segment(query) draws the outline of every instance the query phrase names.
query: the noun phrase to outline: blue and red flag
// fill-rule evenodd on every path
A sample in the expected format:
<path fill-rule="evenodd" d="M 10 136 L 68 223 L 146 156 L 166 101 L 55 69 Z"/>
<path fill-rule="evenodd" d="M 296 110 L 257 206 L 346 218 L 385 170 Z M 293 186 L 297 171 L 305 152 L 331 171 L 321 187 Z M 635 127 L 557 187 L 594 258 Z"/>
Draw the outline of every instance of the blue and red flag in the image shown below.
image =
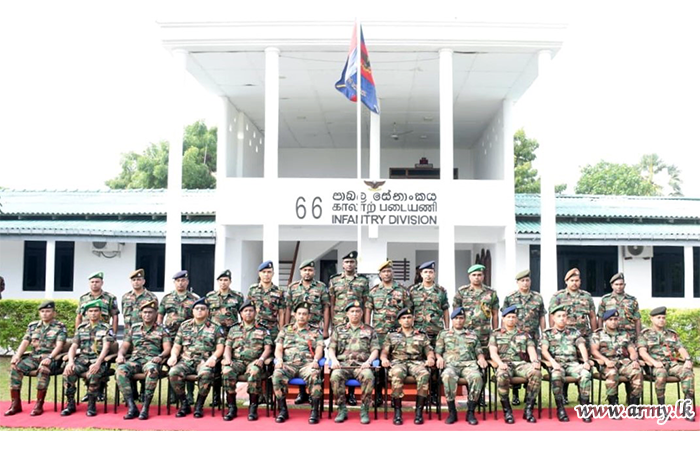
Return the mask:
<path fill-rule="evenodd" d="M 357 102 L 357 24 L 355 26 L 348 56 L 340 78 L 335 85 L 336 89 L 353 102 Z M 372 111 L 379 115 L 379 110 L 375 85 L 361 27 L 360 25 L 361 49 L 361 75 L 362 103 Z"/>

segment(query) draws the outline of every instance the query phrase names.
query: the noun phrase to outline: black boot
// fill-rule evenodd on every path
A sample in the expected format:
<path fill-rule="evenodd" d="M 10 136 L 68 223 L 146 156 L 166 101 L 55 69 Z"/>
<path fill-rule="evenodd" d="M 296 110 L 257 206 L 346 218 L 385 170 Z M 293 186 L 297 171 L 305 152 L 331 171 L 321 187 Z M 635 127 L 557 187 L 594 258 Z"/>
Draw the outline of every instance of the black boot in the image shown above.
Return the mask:
<path fill-rule="evenodd" d="M 175 416 L 175 417 L 179 418 L 184 417 L 192 412 L 191 411 L 191 410 L 189 402 L 187 398 L 186 394 L 184 394 L 180 396 L 180 407 L 178 411 Z"/>
<path fill-rule="evenodd" d="M 138 418 L 140 419 L 138 420 L 147 420 L 149 417 L 149 409 L 152 398 L 152 395 L 145 395 L 145 396 L 142 403 L 142 408 Z"/>
<path fill-rule="evenodd" d="M 511 406 L 508 397 L 507 393 L 506 395 L 502 396 L 501 399 L 501 404 L 503 409 L 504 415 L 504 421 L 508 424 L 513 424 L 514 422 L 514 418 Z"/>
<path fill-rule="evenodd" d="M 690 400 L 692 406 L 693 405 L 694 407 L 693 396 L 686 394 L 685 397 L 686 400 Z M 692 417 L 688 416 L 687 416 L 684 418 L 688 421 L 695 422 L 695 414 L 693 414 Z"/>
<path fill-rule="evenodd" d="M 71 396 L 72 397 L 68 397 L 66 408 L 61 411 L 60 415 L 66 417 L 64 416 L 69 416 L 75 412 L 76 412 L 75 398 Z"/>
<path fill-rule="evenodd" d="M 618 398 L 618 395 L 608 396 L 608 402 L 610 406 L 608 412 L 609 410 L 609 417 L 614 420 L 621 420 L 621 417 L 615 413 L 615 409 L 614 406 L 619 404 L 618 403 Z"/>
<path fill-rule="evenodd" d="M 419 425 L 424 423 L 423 416 L 423 409 L 426 403 L 426 396 L 416 396 L 416 405 L 414 423 Z"/>
<path fill-rule="evenodd" d="M 402 402 L 401 398 L 393 398 L 392 401 L 394 409 L 394 417 L 393 421 L 394 425 L 401 425 L 403 424 L 402 415 Z"/>
<path fill-rule="evenodd" d="M 195 403 L 194 398 L 194 394 L 195 382 L 193 381 L 188 381 L 187 383 L 186 381 L 187 399 L 189 404 L 191 405 Z"/>
<path fill-rule="evenodd" d="M 664 419 L 667 420 L 668 418 L 668 414 L 665 405 L 665 397 L 657 397 L 659 408 L 659 416 Z"/>
<path fill-rule="evenodd" d="M 215 378 L 213 385 L 213 390 L 214 390 L 212 402 L 211 402 L 210 406 L 215 408 L 220 406 L 220 402 L 221 392 L 222 382 L 220 378 Z"/>
<path fill-rule="evenodd" d="M 139 415 L 139 411 L 134 401 L 133 396 L 126 396 L 125 398 L 128 410 L 126 414 L 126 415 L 123 416 L 123 419 L 128 420 L 134 419 L 135 418 Z"/>
<path fill-rule="evenodd" d="M 312 407 L 310 417 L 309 415 L 308 423 L 311 424 L 318 424 L 319 422 L 320 408 L 320 402 L 321 402 L 320 398 L 316 398 L 318 399 L 312 399 L 311 402 Z"/>
<path fill-rule="evenodd" d="M 478 420 L 476 419 L 475 414 L 476 402 L 474 401 L 468 401 L 467 404 L 467 410 L 466 421 L 471 425 L 476 425 L 478 424 Z"/>
<path fill-rule="evenodd" d="M 204 414 L 203 412 L 204 404 L 206 400 L 206 395 L 204 395 L 200 393 L 198 395 L 194 410 L 194 412 L 193 416 L 196 418 L 202 418 Z"/>
<path fill-rule="evenodd" d="M 299 405 L 304 404 L 309 402 L 309 396 L 307 392 L 306 391 L 306 387 L 304 386 L 300 386 L 299 389 L 299 393 L 294 403 L 295 405 Z"/>
<path fill-rule="evenodd" d="M 140 389 L 139 402 L 143 404 L 145 402 L 146 394 L 145 384 L 145 380 L 142 380 L 138 383 L 140 384 Z"/>
<path fill-rule="evenodd" d="M 532 423 L 536 423 L 536 419 L 533 413 L 535 401 L 536 400 L 534 395 L 526 394 L 526 405 L 524 411 L 523 417 L 527 422 Z"/>
<path fill-rule="evenodd" d="M 568 395 L 568 390 L 569 384 L 567 383 L 563 383 L 563 399 L 564 405 L 568 405 L 569 404 Z"/>
<path fill-rule="evenodd" d="M 138 381 L 133 379 L 130 382 L 132 390 L 132 395 L 135 401 L 139 398 Z M 128 408 L 128 404 L 126 404 L 126 397 L 125 399 L 125 403 Z"/>
<path fill-rule="evenodd" d="M 87 395 L 89 396 L 88 397 L 87 404 L 88 402 L 86 415 L 89 417 L 93 417 L 97 415 L 96 404 L 97 397 L 96 393 L 91 393 Z"/>
<path fill-rule="evenodd" d="M 587 414 L 586 413 L 582 419 L 583 423 L 591 423 L 592 421 L 592 412 L 589 411 Z M 590 403 L 589 399 L 585 397 L 581 397 L 580 405 L 589 405 Z"/>
<path fill-rule="evenodd" d="M 348 394 L 346 400 L 346 404 L 352 406 L 356 406 L 357 404 L 357 400 L 355 396 L 355 388 L 354 386 L 350 386 L 349 388 L 348 386 Z"/>
<path fill-rule="evenodd" d="M 248 416 L 248 420 L 251 421 L 256 421 L 258 418 L 258 414 L 257 410 L 258 406 L 258 397 L 260 397 L 256 394 L 250 394 L 249 403 Z"/>
<path fill-rule="evenodd" d="M 237 417 L 236 392 L 232 393 L 227 393 L 227 402 L 228 410 L 226 414 L 223 418 L 224 421 L 230 421 Z"/>
<path fill-rule="evenodd" d="M 453 401 L 448 401 L 447 403 L 449 414 L 446 420 L 445 421 L 446 424 L 452 424 L 456 422 L 458 420 L 456 407 L 455 400 L 451 400 Z"/>
<path fill-rule="evenodd" d="M 279 413 L 276 419 L 274 420 L 278 423 L 282 423 L 286 421 L 289 417 L 285 396 L 277 400 L 278 403 Z"/>
<path fill-rule="evenodd" d="M 564 407 L 564 400 L 562 395 L 559 395 L 555 397 L 556 406 L 557 410 L 557 417 L 560 422 L 569 422 L 569 419 Z"/>
<path fill-rule="evenodd" d="M 513 406 L 517 406 L 521 404 L 521 402 L 519 398 L 519 385 L 513 385 L 512 388 L 512 401 L 511 403 Z"/>

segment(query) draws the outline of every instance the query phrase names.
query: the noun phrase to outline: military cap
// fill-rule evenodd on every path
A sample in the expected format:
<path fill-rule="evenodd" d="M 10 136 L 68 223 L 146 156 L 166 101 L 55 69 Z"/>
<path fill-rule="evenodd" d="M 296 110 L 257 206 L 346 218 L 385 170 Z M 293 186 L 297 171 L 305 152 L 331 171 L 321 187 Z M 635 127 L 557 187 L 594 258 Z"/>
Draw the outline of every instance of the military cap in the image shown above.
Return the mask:
<path fill-rule="evenodd" d="M 612 284 L 616 281 L 619 280 L 623 280 L 624 282 L 624 274 L 621 272 L 619 272 L 612 276 L 610 280 L 610 284 Z"/>
<path fill-rule="evenodd" d="M 576 268 L 572 268 L 566 273 L 565 277 L 565 281 L 567 281 L 573 276 L 580 276 L 580 271 Z"/>
<path fill-rule="evenodd" d="M 558 305 L 556 305 L 550 309 L 550 314 L 553 314 L 558 311 L 563 310 L 567 312 L 568 314 L 568 311 L 563 303 Z"/>
<path fill-rule="evenodd" d="M 619 314 L 617 310 L 618 309 L 612 309 L 606 310 L 603 315 L 603 319 L 604 321 L 607 320 L 612 317 L 619 317 Z"/>
<path fill-rule="evenodd" d="M 184 278 L 188 278 L 189 276 L 188 271 L 186 270 L 181 270 L 174 274 L 172 278 L 175 279 Z"/>
<path fill-rule="evenodd" d="M 209 305 L 207 301 L 206 302 L 206 297 L 201 297 L 195 301 L 192 306 L 193 310 L 196 306 L 200 305 L 207 306 L 205 307 L 209 308 Z"/>
<path fill-rule="evenodd" d="M 300 270 L 306 268 L 306 267 L 310 267 L 314 268 L 315 267 L 315 263 L 313 259 L 309 259 L 302 262 L 299 268 Z"/>
<path fill-rule="evenodd" d="M 530 277 L 531 273 L 530 269 L 526 269 L 517 273 L 515 277 L 516 281 L 526 277 Z"/>
<path fill-rule="evenodd" d="M 270 260 L 268 260 L 263 262 L 258 266 L 258 270 L 259 272 L 266 269 L 273 269 L 273 262 Z"/>
<path fill-rule="evenodd" d="M 483 272 L 484 271 L 486 267 L 484 265 L 480 264 L 475 264 L 470 267 L 469 268 L 467 272 L 470 274 L 477 271 Z"/>
<path fill-rule="evenodd" d="M 413 314 L 411 309 L 407 308 L 404 308 L 400 310 L 397 315 L 397 320 L 401 318 L 402 316 L 407 315 L 411 315 Z"/>
<path fill-rule="evenodd" d="M 512 305 L 502 309 L 501 313 L 502 317 L 504 317 L 509 314 L 514 313 L 515 313 L 516 309 L 517 309 L 517 305 Z"/>
<path fill-rule="evenodd" d="M 393 262 L 392 260 L 388 260 L 384 262 L 379 266 L 378 271 L 380 271 L 386 268 L 393 268 Z"/>
<path fill-rule="evenodd" d="M 310 310 L 310 304 L 307 302 L 301 302 L 294 307 L 294 311 L 295 313 L 298 309 L 303 308 L 309 310 Z"/>
<path fill-rule="evenodd" d="M 222 272 L 222 273 L 217 276 L 217 280 L 219 280 L 221 278 L 226 277 L 230 279 L 231 279 L 231 274 L 230 270 L 227 269 Z"/>
<path fill-rule="evenodd" d="M 350 252 L 342 258 L 343 260 L 347 259 L 351 259 L 356 260 L 358 255 L 357 251 L 354 251 L 354 250 Z"/>
<path fill-rule="evenodd" d="M 650 312 L 650 315 L 651 317 L 659 315 L 666 315 L 667 308 L 665 306 L 661 306 L 654 309 Z"/>
<path fill-rule="evenodd" d="M 435 270 L 435 261 L 429 261 L 422 263 L 418 268 L 418 270 L 431 269 Z"/>
<path fill-rule="evenodd" d="M 241 312 L 246 308 L 250 307 L 255 308 L 255 306 L 250 300 L 246 300 L 241 306 L 239 309 L 239 312 Z"/>
<path fill-rule="evenodd" d="M 354 300 L 353 302 L 349 302 L 345 309 L 346 312 L 350 310 L 351 308 L 358 307 L 364 310 L 363 303 L 358 300 Z"/>
<path fill-rule="evenodd" d="M 97 278 L 101 279 L 104 279 L 104 273 L 100 271 L 92 274 L 87 278 L 90 279 Z"/>
<path fill-rule="evenodd" d="M 102 305 L 102 301 L 99 299 L 94 299 L 84 304 L 81 311 L 85 312 L 89 309 L 94 308 L 100 308 L 101 310 Z"/>
<path fill-rule="evenodd" d="M 450 317 L 450 319 L 453 319 L 458 316 L 463 316 L 465 315 L 464 311 L 462 307 L 459 307 L 454 309 Z"/>
<path fill-rule="evenodd" d="M 157 309 L 157 304 L 156 300 L 150 299 L 148 299 L 141 302 L 139 309 L 142 310 L 146 308 L 150 308 Z"/>
<path fill-rule="evenodd" d="M 139 277 L 143 278 L 144 276 L 145 278 L 145 270 L 143 269 L 136 269 L 130 273 L 129 278 L 131 279 Z"/>
<path fill-rule="evenodd" d="M 38 309 L 40 310 L 43 309 L 55 309 L 55 301 L 51 300 L 45 300 L 40 304 Z"/>

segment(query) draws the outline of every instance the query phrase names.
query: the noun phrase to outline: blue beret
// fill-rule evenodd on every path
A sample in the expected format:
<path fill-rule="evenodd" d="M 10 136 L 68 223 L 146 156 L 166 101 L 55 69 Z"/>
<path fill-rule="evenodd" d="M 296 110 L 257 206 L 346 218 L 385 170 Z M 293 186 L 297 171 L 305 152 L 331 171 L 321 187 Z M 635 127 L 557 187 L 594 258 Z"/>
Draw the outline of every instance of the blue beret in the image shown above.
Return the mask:
<path fill-rule="evenodd" d="M 460 315 L 463 316 L 465 315 L 464 311 L 462 307 L 457 307 L 459 308 L 454 309 L 450 317 L 452 319 Z"/>
<path fill-rule="evenodd" d="M 468 274 L 470 274 L 477 271 L 483 272 L 486 268 L 484 265 L 480 264 L 475 264 L 468 268 Z"/>
<path fill-rule="evenodd" d="M 517 309 L 517 305 L 511 305 L 511 306 L 504 308 L 503 308 L 501 312 L 503 318 L 504 317 L 509 314 L 514 313 L 515 313 L 516 309 Z"/>
<path fill-rule="evenodd" d="M 217 276 L 217 280 L 220 280 L 218 279 L 226 277 L 230 279 L 231 279 L 231 274 L 230 270 L 227 269 Z"/>
<path fill-rule="evenodd" d="M 255 306 L 250 300 L 246 300 L 241 306 L 239 309 L 239 312 L 241 312 L 246 308 L 251 307 L 255 308 Z"/>
<path fill-rule="evenodd" d="M 357 251 L 352 251 L 347 254 L 348 255 L 343 256 L 342 260 L 348 259 L 352 259 L 356 260 L 358 255 Z"/>
<path fill-rule="evenodd" d="M 197 306 L 199 305 L 203 305 L 209 308 L 209 305 L 207 301 L 206 302 L 206 297 L 201 297 L 193 303 L 192 307 L 193 309 Z"/>
<path fill-rule="evenodd" d="M 258 266 L 258 270 L 259 272 L 266 269 L 273 269 L 273 262 L 270 260 L 268 260 L 263 262 Z"/>
<path fill-rule="evenodd" d="M 182 270 L 174 274 L 172 278 L 175 279 L 184 278 L 188 278 L 188 271 L 186 270 Z"/>
<path fill-rule="evenodd" d="M 619 313 L 618 313 L 617 309 L 608 309 L 610 310 L 606 310 L 603 315 L 603 319 L 604 321 L 609 319 L 611 317 L 619 317 Z"/>
<path fill-rule="evenodd" d="M 662 315 L 666 315 L 667 308 L 665 306 L 661 306 L 654 309 L 650 312 L 650 316 Z"/>
<path fill-rule="evenodd" d="M 429 261 L 422 263 L 418 268 L 419 270 L 430 269 L 435 269 L 435 261 Z"/>

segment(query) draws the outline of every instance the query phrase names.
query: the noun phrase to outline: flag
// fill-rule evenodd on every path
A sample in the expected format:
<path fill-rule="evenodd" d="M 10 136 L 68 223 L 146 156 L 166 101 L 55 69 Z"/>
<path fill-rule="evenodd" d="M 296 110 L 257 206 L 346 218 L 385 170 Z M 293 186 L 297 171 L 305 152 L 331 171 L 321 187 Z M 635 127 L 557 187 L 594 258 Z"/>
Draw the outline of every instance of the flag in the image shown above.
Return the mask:
<path fill-rule="evenodd" d="M 357 102 L 357 24 L 353 31 L 353 35 L 348 56 L 340 78 L 335 85 L 336 89 L 353 102 Z M 361 49 L 361 60 L 362 68 L 361 73 L 362 103 L 369 109 L 379 115 L 379 110 L 375 85 L 361 27 L 360 25 Z"/>

